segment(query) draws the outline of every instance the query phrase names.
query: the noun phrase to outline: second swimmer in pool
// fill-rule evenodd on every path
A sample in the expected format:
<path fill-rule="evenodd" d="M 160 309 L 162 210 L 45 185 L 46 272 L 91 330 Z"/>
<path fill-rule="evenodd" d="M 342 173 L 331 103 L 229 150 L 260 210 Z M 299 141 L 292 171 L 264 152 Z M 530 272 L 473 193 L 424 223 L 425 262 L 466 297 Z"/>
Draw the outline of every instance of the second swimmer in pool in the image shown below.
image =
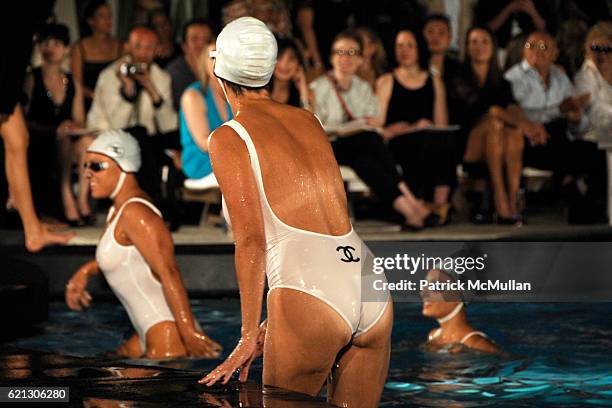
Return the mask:
<path fill-rule="evenodd" d="M 137 183 L 135 175 L 140 166 L 140 153 L 137 141 L 126 132 L 112 130 L 99 135 L 88 149 L 85 161 L 87 177 L 90 181 L 91 194 L 95 198 L 109 198 L 114 201 L 107 218 L 107 225 L 96 250 L 96 259 L 85 264 L 71 278 L 66 289 L 66 302 L 71 309 L 79 311 L 90 305 L 91 297 L 86 289 L 89 277 L 102 271 L 106 279 L 126 310 L 137 333 L 117 350 L 119 357 L 138 358 L 143 357 L 155 359 L 193 356 L 213 358 L 219 355 L 221 346 L 204 334 L 193 317 L 185 289 L 175 259 L 172 238 L 162 219 L 161 214 Z"/>
<path fill-rule="evenodd" d="M 423 300 L 422 314 L 427 317 L 434 318 L 438 321 L 440 327 L 430 330 L 426 345 L 427 350 L 453 353 L 468 349 L 472 349 L 485 352 L 494 353 L 501 352 L 495 344 L 486 334 L 473 328 L 468 321 L 464 303 L 461 298 L 460 291 L 448 291 L 434 292 L 425 290 L 420 293 Z M 432 270 L 427 275 L 427 280 L 431 282 L 444 282 L 455 279 L 450 274 L 439 270 Z"/>

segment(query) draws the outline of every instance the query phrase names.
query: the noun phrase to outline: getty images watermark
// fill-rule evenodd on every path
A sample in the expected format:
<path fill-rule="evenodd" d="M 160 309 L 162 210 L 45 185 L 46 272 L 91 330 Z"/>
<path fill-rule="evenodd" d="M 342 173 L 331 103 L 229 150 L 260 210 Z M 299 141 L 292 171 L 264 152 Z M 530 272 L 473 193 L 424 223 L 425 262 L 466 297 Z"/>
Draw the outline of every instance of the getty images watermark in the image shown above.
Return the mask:
<path fill-rule="evenodd" d="M 380 275 L 392 273 L 408 273 L 411 279 L 401 279 L 389 282 L 381 277 L 372 281 L 373 289 L 379 291 L 387 290 L 392 291 L 496 291 L 505 292 L 532 291 L 532 283 L 524 282 L 513 279 L 506 280 L 494 279 L 484 279 L 488 254 L 480 256 L 428 256 L 424 254 L 415 257 L 405 253 L 393 256 L 373 258 L 372 271 L 375 275 Z M 414 275 L 420 272 L 427 272 L 432 270 L 445 271 L 449 277 L 448 279 L 416 279 Z M 464 274 L 475 275 L 476 278 L 462 279 Z"/>

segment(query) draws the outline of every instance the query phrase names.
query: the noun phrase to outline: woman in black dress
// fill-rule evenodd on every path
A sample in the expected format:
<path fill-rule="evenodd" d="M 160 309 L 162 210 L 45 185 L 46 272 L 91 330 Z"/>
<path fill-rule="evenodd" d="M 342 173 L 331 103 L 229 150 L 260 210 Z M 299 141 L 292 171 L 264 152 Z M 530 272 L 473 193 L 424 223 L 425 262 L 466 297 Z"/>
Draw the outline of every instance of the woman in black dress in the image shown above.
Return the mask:
<path fill-rule="evenodd" d="M 429 58 L 426 45 L 419 32 L 403 30 L 396 35 L 395 52 L 398 66 L 390 73 L 381 76 L 377 83 L 377 93 L 381 106 L 381 115 L 384 125 L 383 137 L 388 141 L 390 150 L 398 164 L 402 167 L 404 179 L 416 196 L 433 203 L 434 210 L 440 214 L 443 222 L 448 211 L 450 190 L 455 178 L 455 163 L 452 159 L 453 146 L 438 134 L 428 134 L 424 131 L 433 126 L 446 126 L 448 122 L 444 83 L 439 75 L 431 73 L 428 68 Z"/>
<path fill-rule="evenodd" d="M 77 136 L 75 133 L 81 130 L 84 119 L 81 90 L 75 84 L 71 75 L 62 70 L 61 64 L 68 52 L 69 36 L 67 26 L 53 24 L 45 27 L 40 36 L 40 47 L 42 55 L 42 66 L 34 69 L 26 79 L 25 89 L 28 100 L 26 107 L 26 119 L 28 128 L 31 134 L 31 165 L 33 172 L 33 178 L 38 175 L 42 187 L 33 191 L 45 194 L 39 201 L 48 203 L 54 196 L 54 183 L 49 183 L 49 177 L 54 173 L 49 170 L 56 167 L 55 155 L 50 155 L 48 151 L 58 151 L 59 157 L 61 197 L 65 219 L 72 225 L 82 225 L 82 217 L 88 218 L 92 215 L 88 202 L 88 186 L 87 181 L 80 172 L 78 203 L 72 191 L 71 178 L 72 165 L 75 160 L 80 164 L 84 156 L 84 152 L 91 141 L 89 136 Z"/>
<path fill-rule="evenodd" d="M 84 104 L 85 113 L 88 112 L 94 97 L 95 86 L 99 75 L 106 67 L 120 57 L 122 53 L 122 44 L 111 35 L 112 29 L 112 13 L 108 4 L 102 0 L 91 0 L 85 7 L 83 14 L 83 30 L 86 34 L 72 46 L 71 61 L 71 69 L 76 83 L 82 87 L 84 96 Z"/>
<path fill-rule="evenodd" d="M 497 47 L 492 32 L 487 27 L 473 27 L 466 33 L 466 55 L 461 75 L 456 77 L 454 90 L 462 103 L 457 105 L 460 111 L 457 116 L 466 139 L 463 160 L 468 163 L 486 161 L 490 177 L 498 222 L 504 224 L 521 224 L 521 219 L 517 202 L 520 183 L 524 142 L 523 134 L 547 134 L 542 125 L 529 121 L 514 99 L 510 85 L 503 77 L 496 57 Z"/>

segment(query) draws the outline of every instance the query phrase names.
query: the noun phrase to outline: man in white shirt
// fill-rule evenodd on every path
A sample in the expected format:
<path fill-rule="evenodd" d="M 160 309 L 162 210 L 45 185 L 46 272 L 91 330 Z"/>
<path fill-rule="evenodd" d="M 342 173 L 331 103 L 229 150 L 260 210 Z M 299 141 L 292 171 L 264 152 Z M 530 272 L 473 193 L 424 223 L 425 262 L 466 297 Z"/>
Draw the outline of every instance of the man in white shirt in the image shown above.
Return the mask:
<path fill-rule="evenodd" d="M 93 103 L 87 117 L 87 128 L 94 130 L 125 129 L 137 138 L 141 147 L 142 157 L 142 165 L 139 174 L 140 185 L 157 201 L 160 195 L 160 172 L 164 149 L 180 147 L 177 129 L 178 125 L 178 118 L 173 106 L 170 75 L 154 63 L 158 41 L 156 32 L 146 26 L 136 26 L 130 32 L 127 45 L 127 55 L 114 63 L 101 72 L 96 85 Z"/>
<path fill-rule="evenodd" d="M 587 123 L 583 110 L 589 99 L 590 94 L 576 95 L 572 83 L 563 70 L 554 64 L 558 51 L 554 40 L 550 34 L 543 32 L 534 32 L 527 38 L 523 51 L 523 60 L 508 70 L 505 77 L 511 84 L 514 97 L 531 120 L 544 125 L 550 138 L 528 137 L 523 154 L 524 165 L 553 171 L 566 190 L 572 188 L 577 202 L 583 199 L 603 205 L 603 188 L 605 184 L 606 171 L 605 156 L 594 143 L 578 140 L 571 140 L 570 134 L 584 129 Z M 603 208 L 578 209 L 579 214 L 570 215 L 570 221 L 583 222 L 589 221 L 591 216 L 596 216 Z"/>
<path fill-rule="evenodd" d="M 124 128 L 140 125 L 146 127 L 148 135 L 154 135 L 158 133 L 166 133 L 177 129 L 177 115 L 172 105 L 171 80 L 168 74 L 153 62 L 158 41 L 156 33 L 152 30 L 141 25 L 131 30 L 127 45 L 128 55 L 112 64 L 101 72 L 96 85 L 94 101 L 87 117 L 87 126 L 92 129 L 101 130 Z"/>

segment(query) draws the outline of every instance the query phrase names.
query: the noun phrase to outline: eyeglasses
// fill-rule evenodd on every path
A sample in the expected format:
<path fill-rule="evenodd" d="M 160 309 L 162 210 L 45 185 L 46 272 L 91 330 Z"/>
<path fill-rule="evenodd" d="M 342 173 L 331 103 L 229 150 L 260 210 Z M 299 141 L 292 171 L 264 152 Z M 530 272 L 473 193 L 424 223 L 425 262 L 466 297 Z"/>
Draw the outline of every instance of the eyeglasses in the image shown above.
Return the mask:
<path fill-rule="evenodd" d="M 590 50 L 595 53 L 598 54 L 608 54 L 612 53 L 612 47 L 610 46 L 598 45 L 594 44 L 590 46 Z"/>
<path fill-rule="evenodd" d="M 345 49 L 337 48 L 339 49 L 334 49 L 333 48 L 332 53 L 339 56 L 347 56 L 351 57 L 358 56 L 361 54 L 360 50 L 358 49 L 353 48 Z"/>
<path fill-rule="evenodd" d="M 97 162 L 93 161 L 95 162 L 88 162 L 84 163 L 84 169 L 87 170 L 91 170 L 91 171 L 96 173 L 109 168 L 110 166 L 111 165 L 107 162 Z"/>
<path fill-rule="evenodd" d="M 531 42 L 526 42 L 524 46 L 526 49 L 530 49 L 542 51 L 545 51 L 552 48 L 542 41 L 541 41 L 537 43 Z"/>

